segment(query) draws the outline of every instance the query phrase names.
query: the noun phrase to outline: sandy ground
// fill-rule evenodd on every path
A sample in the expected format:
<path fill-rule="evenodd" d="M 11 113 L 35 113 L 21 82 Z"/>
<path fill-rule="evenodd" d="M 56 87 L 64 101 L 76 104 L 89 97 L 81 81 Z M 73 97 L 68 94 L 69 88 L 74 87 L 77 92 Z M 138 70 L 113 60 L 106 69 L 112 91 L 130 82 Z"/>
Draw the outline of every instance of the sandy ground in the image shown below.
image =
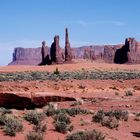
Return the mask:
<path fill-rule="evenodd" d="M 140 133 L 140 123 L 137 121 L 135 121 L 135 114 L 140 112 L 140 79 L 134 80 L 126 80 L 122 81 L 116 80 L 69 80 L 54 82 L 56 81 L 27 81 L 11 82 L 13 81 L 5 82 L 0 82 L 0 92 L 9 91 L 34 92 L 53 92 L 59 94 L 59 93 L 64 94 L 68 94 L 73 97 L 82 98 L 89 100 L 83 104 L 77 106 L 79 107 L 96 111 L 100 109 L 108 110 L 113 109 L 118 109 L 127 110 L 129 113 L 129 117 L 128 121 L 120 121 L 119 125 L 118 130 L 114 129 L 110 129 L 102 126 L 99 124 L 91 122 L 92 115 L 78 115 L 74 117 L 71 117 L 72 125 L 74 125 L 74 131 L 86 129 L 96 129 L 102 131 L 106 136 L 106 140 L 139 140 L 140 138 L 133 136 L 132 132 L 136 132 Z M 119 69 L 128 70 L 140 70 L 140 65 L 120 65 L 112 64 L 98 63 L 85 61 L 78 63 L 77 61 L 73 64 L 54 65 L 50 66 L 10 66 L 0 67 L 0 72 L 4 72 L 27 71 L 53 71 L 57 68 L 61 71 L 66 71 L 81 70 L 82 68 L 87 69 L 113 70 L 121 70 Z M 52 117 L 48 117 L 46 121 L 48 127 L 47 132 L 45 136 L 45 140 L 64 140 L 67 134 L 63 134 L 59 133 L 54 130 L 53 121 Z M 2 130 L 0 130 L 0 140 L 25 140 L 25 136 L 28 131 L 33 127 L 25 121 L 23 121 L 25 128 L 22 133 L 18 133 L 15 137 L 4 136 Z M 70 108 L 71 102 L 59 102 L 58 104 L 59 108 Z M 125 91 L 129 90 L 133 90 L 133 96 L 126 96 Z M 85 126 L 81 126 L 80 121 L 81 118 L 87 122 Z M 16 113 L 21 116 L 26 112 L 23 110 L 17 111 Z M 84 85 L 84 89 L 80 87 L 81 84 Z"/>
<path fill-rule="evenodd" d="M 93 69 L 106 70 L 122 70 L 120 69 L 125 70 L 140 70 L 140 64 L 132 65 L 125 64 L 123 65 L 114 64 L 100 63 L 88 61 L 84 60 L 85 61 L 75 60 L 72 64 L 68 64 L 54 65 L 38 66 L 28 66 L 24 65 L 12 66 L 1 66 L 0 68 L 0 72 L 15 72 L 32 71 L 47 71 L 51 72 L 57 69 L 55 68 L 58 68 L 60 72 L 61 71 L 74 71 L 83 69 L 83 68 L 87 70 Z"/>

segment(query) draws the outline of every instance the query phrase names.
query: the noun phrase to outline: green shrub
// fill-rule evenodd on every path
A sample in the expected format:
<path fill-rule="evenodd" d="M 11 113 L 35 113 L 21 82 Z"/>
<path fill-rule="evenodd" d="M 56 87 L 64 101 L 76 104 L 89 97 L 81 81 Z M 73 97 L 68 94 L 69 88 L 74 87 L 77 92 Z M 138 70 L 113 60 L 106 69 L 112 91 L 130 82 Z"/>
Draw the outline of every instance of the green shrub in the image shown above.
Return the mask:
<path fill-rule="evenodd" d="M 37 132 L 31 131 L 26 135 L 25 139 L 28 140 L 44 140 L 44 133 Z"/>
<path fill-rule="evenodd" d="M 70 124 L 71 123 L 70 119 L 68 115 L 64 113 L 60 113 L 54 116 L 54 121 L 57 122 L 55 121 L 64 122 L 67 124 Z"/>
<path fill-rule="evenodd" d="M 55 130 L 61 133 L 65 133 L 68 129 L 68 124 L 66 122 L 62 121 L 57 121 L 53 124 L 55 124 L 54 127 L 55 125 Z"/>
<path fill-rule="evenodd" d="M 120 80 L 136 79 L 140 79 L 140 72 L 138 71 L 106 71 L 92 70 L 85 70 L 69 72 L 61 72 L 61 74 L 57 67 L 55 71 L 51 73 L 47 72 L 37 72 L 39 71 L 33 72 L 24 72 L 6 73 L 1 73 L 0 77 L 0 81 L 13 81 L 24 80 L 28 81 L 33 80 L 57 80 L 74 79 L 80 79 L 78 80 L 87 79 L 92 79 L 109 80 L 107 79 L 117 80 L 122 79 Z"/>
<path fill-rule="evenodd" d="M 110 110 L 112 111 L 105 112 L 106 117 L 107 116 L 114 117 L 119 120 L 122 120 L 127 121 L 128 119 L 128 114 L 129 116 L 128 111 L 116 110 Z"/>
<path fill-rule="evenodd" d="M 92 120 L 94 122 L 98 122 L 99 124 L 102 120 L 104 116 L 115 117 L 116 119 L 121 120 L 127 121 L 128 119 L 128 114 L 129 116 L 128 111 L 117 110 L 113 110 L 105 112 L 106 111 L 100 110 L 98 112 L 93 115 Z"/>
<path fill-rule="evenodd" d="M 22 121 L 19 121 L 16 117 L 12 116 L 7 116 L 5 122 L 4 131 L 6 135 L 15 136 L 16 134 L 16 132 L 21 132 L 23 128 L 23 126 L 21 122 Z"/>
<path fill-rule="evenodd" d="M 28 111 L 24 116 L 25 120 L 26 120 L 33 124 L 38 125 L 36 124 L 42 123 L 40 122 L 44 119 L 45 115 L 44 113 L 38 113 L 37 111 L 31 110 L 32 111 Z"/>
<path fill-rule="evenodd" d="M 105 138 L 105 137 L 102 132 L 100 132 L 96 130 L 92 130 L 90 131 L 79 131 L 71 134 L 67 136 L 65 140 L 104 140 Z"/>
<path fill-rule="evenodd" d="M 64 108 L 55 110 L 55 114 L 66 113 L 67 113 L 67 110 L 69 109 L 62 109 Z"/>
<path fill-rule="evenodd" d="M 101 122 L 102 126 L 105 126 L 111 129 L 116 128 L 118 128 L 119 124 L 119 121 L 114 117 L 105 116 L 105 118 L 104 116 Z"/>
<path fill-rule="evenodd" d="M 74 106 L 81 105 L 85 102 L 81 99 L 77 99 L 76 101 L 71 104 L 71 106 Z"/>
<path fill-rule="evenodd" d="M 133 91 L 132 90 L 129 90 L 125 91 L 125 96 L 133 96 Z"/>
<path fill-rule="evenodd" d="M 60 72 L 57 67 L 56 69 L 53 73 L 57 75 L 61 74 L 60 73 Z"/>
<path fill-rule="evenodd" d="M 55 112 L 55 114 L 62 113 L 66 113 L 71 116 L 74 116 L 80 114 L 90 114 L 91 112 L 85 109 L 77 108 L 70 108 L 68 109 L 57 109 Z"/>
<path fill-rule="evenodd" d="M 9 114 L 13 112 L 9 109 L 7 109 L 3 107 L 0 108 L 0 113 L 3 114 Z"/>
<path fill-rule="evenodd" d="M 119 125 L 119 120 L 122 120 L 127 121 L 128 119 L 128 113 L 127 111 L 117 110 L 113 110 L 106 112 L 102 110 L 99 110 L 98 112 L 93 115 L 92 120 L 94 122 L 101 123 L 102 125 L 112 129 L 113 128 L 117 128 Z"/>
<path fill-rule="evenodd" d="M 1 114 L 0 117 L 0 125 L 5 125 L 6 119 L 6 115 L 5 114 Z"/>
<path fill-rule="evenodd" d="M 94 122 L 100 123 L 105 115 L 103 110 L 99 110 L 96 114 L 93 115 L 92 120 Z"/>
<path fill-rule="evenodd" d="M 137 113 L 135 117 L 135 121 L 140 121 L 140 113 Z"/>
<path fill-rule="evenodd" d="M 34 131 L 37 132 L 43 133 L 46 132 L 47 128 L 47 125 L 42 123 L 37 124 L 39 125 L 34 125 L 33 128 Z"/>
<path fill-rule="evenodd" d="M 45 105 L 47 106 L 43 107 L 43 111 L 47 116 L 51 116 L 54 115 L 56 110 L 53 105 Z"/>
<path fill-rule="evenodd" d="M 65 113 L 60 113 L 54 116 L 54 124 L 55 130 L 61 133 L 64 133 L 68 131 L 72 131 L 73 130 L 73 126 L 70 125 L 71 122 L 69 116 Z"/>
<path fill-rule="evenodd" d="M 66 111 L 70 116 L 74 116 L 80 114 L 86 114 L 90 113 L 88 110 L 79 108 L 69 108 L 71 109 L 67 109 Z"/>

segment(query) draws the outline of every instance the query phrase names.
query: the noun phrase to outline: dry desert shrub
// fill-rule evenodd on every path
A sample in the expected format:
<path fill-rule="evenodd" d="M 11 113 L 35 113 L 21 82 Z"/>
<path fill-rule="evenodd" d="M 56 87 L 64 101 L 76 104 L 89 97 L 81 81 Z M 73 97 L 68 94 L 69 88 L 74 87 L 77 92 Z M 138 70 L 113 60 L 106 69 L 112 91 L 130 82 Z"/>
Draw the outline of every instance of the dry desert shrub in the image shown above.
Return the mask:
<path fill-rule="evenodd" d="M 116 128 L 118 128 L 119 124 L 119 120 L 118 120 L 114 117 L 105 116 L 105 118 L 104 116 L 101 122 L 102 126 L 105 126 L 111 129 Z"/>
<path fill-rule="evenodd" d="M 13 112 L 9 109 L 7 109 L 3 107 L 1 107 L 0 110 L 0 114 L 11 114 Z"/>
<path fill-rule="evenodd" d="M 82 71 L 84 70 L 69 72 L 61 72 L 61 74 L 57 67 L 56 70 L 53 72 L 41 72 L 37 71 L 33 72 L 24 72 L 6 73 L 1 73 L 0 77 L 0 81 L 15 81 L 24 80 L 28 81 L 35 80 L 53 80 L 58 81 L 58 80 L 75 79 L 79 80 L 88 79 L 92 79 L 109 80 L 107 79 L 117 80 L 121 79 L 122 80 L 139 79 L 140 79 L 140 72 L 138 71 L 107 71 L 91 70 L 87 71 L 87 70 Z"/>
<path fill-rule="evenodd" d="M 56 70 L 52 73 L 58 75 L 60 74 L 60 72 L 57 67 Z"/>
<path fill-rule="evenodd" d="M 5 116 L 4 125 L 4 131 L 6 135 L 15 136 L 17 132 L 21 132 L 23 128 L 23 126 L 20 120 L 16 117 L 12 115 L 8 115 L 10 116 Z"/>
<path fill-rule="evenodd" d="M 71 122 L 69 116 L 65 113 L 60 113 L 54 116 L 54 124 L 56 131 L 61 132 L 59 133 L 64 133 L 68 131 L 72 131 L 73 127 L 74 126 L 70 125 Z"/>
<path fill-rule="evenodd" d="M 55 113 L 57 109 L 57 104 L 55 104 L 51 103 L 43 107 L 43 110 L 44 114 L 48 115 L 46 116 L 51 116 L 55 115 Z"/>
<path fill-rule="evenodd" d="M 135 121 L 140 121 L 140 113 L 137 113 L 135 117 Z"/>
<path fill-rule="evenodd" d="M 129 115 L 127 111 L 117 110 L 113 110 L 106 112 L 102 110 L 99 110 L 99 111 L 95 113 L 92 117 L 92 121 L 94 122 L 101 123 L 102 125 L 107 127 L 111 129 L 116 128 L 118 128 L 119 124 L 119 120 L 122 120 L 127 121 L 128 119 L 128 115 Z"/>
<path fill-rule="evenodd" d="M 38 112 L 34 110 L 32 110 L 28 111 L 24 116 L 24 119 L 28 121 L 33 124 L 38 125 L 40 122 L 41 124 L 41 121 L 45 118 L 45 114 L 43 113 L 38 113 Z"/>
<path fill-rule="evenodd" d="M 133 96 L 134 91 L 131 89 L 125 91 L 125 96 Z"/>
<path fill-rule="evenodd" d="M 100 132 L 94 129 L 95 130 L 85 131 L 79 131 L 68 135 L 65 140 L 104 140 L 105 138 L 105 137 L 102 132 Z"/>
<path fill-rule="evenodd" d="M 39 132 L 30 131 L 25 137 L 26 140 L 44 140 L 44 134 Z"/>
<path fill-rule="evenodd" d="M 38 125 L 34 125 L 33 128 L 34 131 L 37 132 L 41 133 L 45 133 L 47 129 L 47 125 L 44 123 L 39 123 Z"/>

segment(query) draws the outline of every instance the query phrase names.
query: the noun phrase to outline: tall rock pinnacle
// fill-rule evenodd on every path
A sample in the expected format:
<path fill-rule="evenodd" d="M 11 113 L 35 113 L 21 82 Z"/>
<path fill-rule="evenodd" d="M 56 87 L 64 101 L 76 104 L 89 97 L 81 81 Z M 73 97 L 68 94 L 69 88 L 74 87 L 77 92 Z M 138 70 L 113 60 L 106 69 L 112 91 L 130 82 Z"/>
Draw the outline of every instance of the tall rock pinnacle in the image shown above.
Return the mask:
<path fill-rule="evenodd" d="M 46 46 L 46 42 L 44 40 L 42 43 L 41 51 L 42 57 L 42 62 L 48 54 L 48 47 Z"/>
<path fill-rule="evenodd" d="M 66 27 L 65 32 L 65 61 L 71 61 L 72 59 L 71 47 L 70 46 L 68 34 L 68 29 Z"/>
<path fill-rule="evenodd" d="M 63 53 L 61 47 L 60 49 L 59 41 L 59 37 L 57 34 L 54 38 L 54 41 L 51 46 L 50 53 L 51 57 L 51 61 L 55 63 L 62 63 L 63 61 Z"/>

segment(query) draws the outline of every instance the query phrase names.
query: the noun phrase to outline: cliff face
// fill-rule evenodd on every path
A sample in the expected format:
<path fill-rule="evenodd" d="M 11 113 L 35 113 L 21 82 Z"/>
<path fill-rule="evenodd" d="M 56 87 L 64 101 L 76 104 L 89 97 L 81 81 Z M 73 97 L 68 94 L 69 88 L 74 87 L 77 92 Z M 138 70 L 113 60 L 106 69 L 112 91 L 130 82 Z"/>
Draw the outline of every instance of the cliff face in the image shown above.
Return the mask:
<path fill-rule="evenodd" d="M 37 64 L 41 63 L 42 59 L 41 51 L 41 47 L 37 48 L 15 48 L 14 50 L 13 57 L 13 61 L 8 65 L 39 65 Z M 76 48 L 72 48 L 71 51 L 73 60 L 74 59 L 92 59 L 90 60 L 104 59 L 105 56 L 107 61 L 110 60 L 110 54 L 109 56 L 106 52 L 104 57 L 104 52 L 105 46 L 84 46 L 82 47 Z M 50 51 L 50 48 L 47 50 Z M 63 51 L 64 53 L 64 50 Z"/>
<path fill-rule="evenodd" d="M 20 48 L 15 48 L 14 50 L 13 57 L 13 61 L 8 65 L 36 65 L 40 62 L 42 58 L 41 53 L 41 48 L 24 48 L 18 47 Z"/>
<path fill-rule="evenodd" d="M 128 55 L 128 58 L 130 63 L 140 63 L 140 42 L 138 42 L 133 38 L 129 38 L 130 40 L 130 45 L 129 43 L 130 47 L 130 49 L 129 47 L 130 51 Z"/>
<path fill-rule="evenodd" d="M 73 60 L 74 59 L 89 59 L 94 61 L 95 60 L 100 60 L 100 59 L 105 62 L 110 63 L 114 63 L 114 59 L 116 51 L 122 48 L 125 44 L 121 44 L 117 45 L 99 45 L 85 46 L 77 48 L 72 48 L 71 51 Z M 41 47 L 39 48 L 15 48 L 14 50 L 13 57 L 13 61 L 8 65 L 39 65 L 37 64 L 41 63 L 42 59 L 41 51 Z M 140 43 L 136 41 L 136 40 L 132 38 L 128 38 L 128 42 L 129 50 L 130 50 L 128 53 L 128 63 L 140 63 Z M 48 55 L 50 51 L 50 48 L 48 48 Z M 63 51 L 64 53 L 64 48 Z"/>

